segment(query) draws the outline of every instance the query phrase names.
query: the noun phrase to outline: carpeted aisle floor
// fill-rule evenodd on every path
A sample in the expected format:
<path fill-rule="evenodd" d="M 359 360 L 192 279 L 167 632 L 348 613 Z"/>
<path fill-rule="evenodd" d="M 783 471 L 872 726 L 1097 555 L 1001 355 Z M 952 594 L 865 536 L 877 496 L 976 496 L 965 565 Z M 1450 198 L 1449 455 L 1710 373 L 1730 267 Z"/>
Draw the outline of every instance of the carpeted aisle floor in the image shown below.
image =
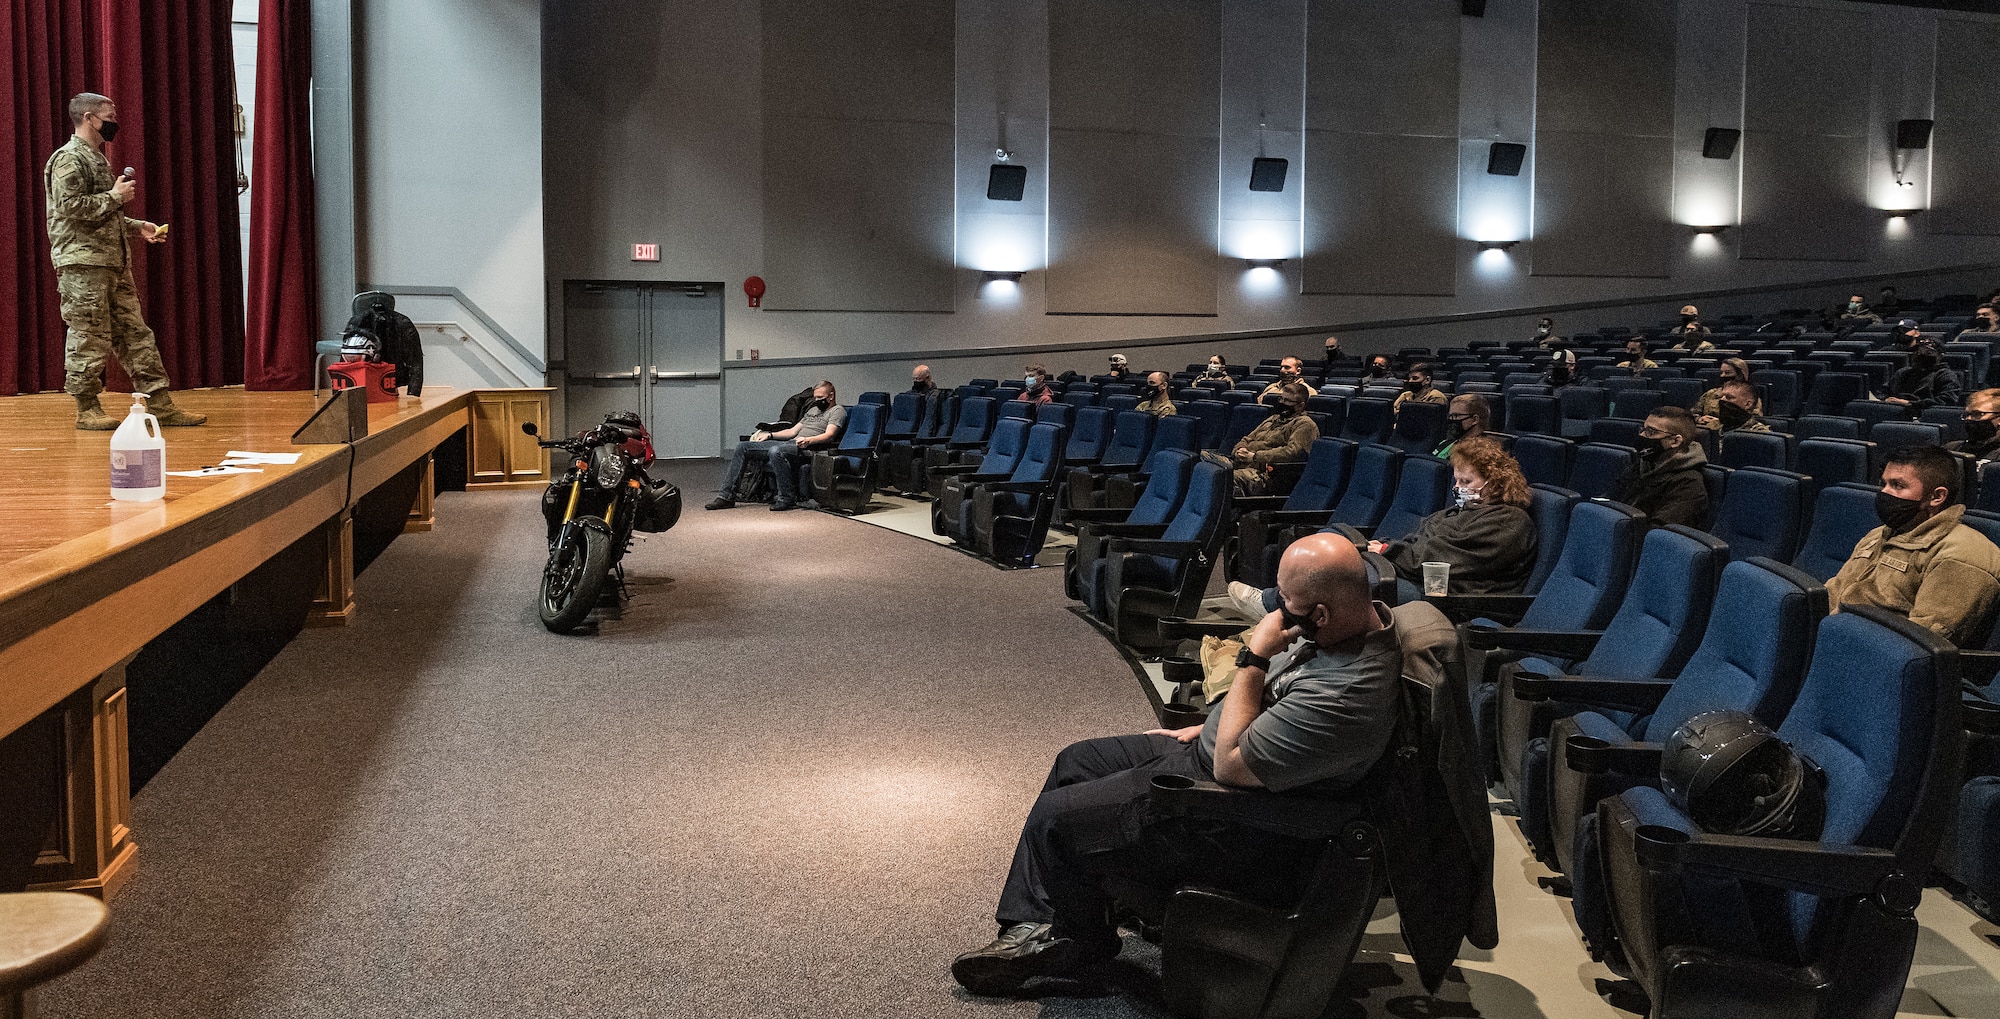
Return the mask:
<path fill-rule="evenodd" d="M 1019 821 L 1056 750 L 1072 740 L 1150 724 L 1132 674 L 1105 641 L 1064 608 L 1057 569 L 1011 574 L 913 538 L 812 512 L 700 511 L 715 467 L 677 468 L 691 507 L 674 532 L 643 539 L 628 560 L 636 598 L 592 636 L 556 637 L 539 627 L 531 601 L 543 556 L 537 492 L 444 496 L 434 533 L 402 537 L 359 580 L 354 625 L 302 634 L 198 735 L 134 801 L 140 869 L 114 904 L 113 942 L 97 960 L 43 991 L 43 1015 L 183 1017 L 1140 1015 L 1151 1007 L 1121 996 L 997 1002 L 962 997 L 946 972 L 951 955 L 991 937 L 991 908 Z"/>

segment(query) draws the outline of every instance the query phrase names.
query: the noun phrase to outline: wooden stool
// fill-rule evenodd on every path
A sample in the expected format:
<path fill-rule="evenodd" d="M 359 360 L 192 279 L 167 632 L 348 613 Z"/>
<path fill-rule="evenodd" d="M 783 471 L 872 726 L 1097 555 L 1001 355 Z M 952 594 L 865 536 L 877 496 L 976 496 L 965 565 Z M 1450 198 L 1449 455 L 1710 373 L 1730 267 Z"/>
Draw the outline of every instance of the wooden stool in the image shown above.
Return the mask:
<path fill-rule="evenodd" d="M 108 910 L 101 901 L 90 896 L 66 892 L 33 892 L 0 895 L 0 1019 L 28 1019 L 33 1015 L 32 988 L 74 968 L 91 958 L 103 945 L 108 921 Z"/>

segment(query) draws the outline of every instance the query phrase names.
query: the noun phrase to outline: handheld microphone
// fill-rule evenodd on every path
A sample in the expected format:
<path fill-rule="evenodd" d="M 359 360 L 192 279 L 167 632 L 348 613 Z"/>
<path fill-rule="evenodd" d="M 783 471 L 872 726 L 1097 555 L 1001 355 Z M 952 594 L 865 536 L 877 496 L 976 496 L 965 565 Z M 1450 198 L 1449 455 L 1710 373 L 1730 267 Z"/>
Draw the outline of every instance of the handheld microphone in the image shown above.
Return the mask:
<path fill-rule="evenodd" d="M 134 168 L 130 166 L 127 166 L 123 169 L 122 176 L 130 180 L 136 180 L 136 172 Z"/>

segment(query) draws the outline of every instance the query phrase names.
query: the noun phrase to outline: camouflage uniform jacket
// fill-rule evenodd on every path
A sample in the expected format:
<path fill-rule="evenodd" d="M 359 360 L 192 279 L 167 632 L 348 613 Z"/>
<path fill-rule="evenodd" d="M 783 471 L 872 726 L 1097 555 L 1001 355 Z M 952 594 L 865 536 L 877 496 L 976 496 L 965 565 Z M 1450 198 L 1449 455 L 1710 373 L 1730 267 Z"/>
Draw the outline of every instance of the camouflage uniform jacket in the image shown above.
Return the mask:
<path fill-rule="evenodd" d="M 47 195 L 47 225 L 55 268 L 81 265 L 124 269 L 128 261 L 128 231 L 136 229 L 139 221 L 123 216 L 121 202 L 110 192 L 116 177 L 105 157 L 80 137 L 74 136 L 50 157 L 43 176 Z"/>

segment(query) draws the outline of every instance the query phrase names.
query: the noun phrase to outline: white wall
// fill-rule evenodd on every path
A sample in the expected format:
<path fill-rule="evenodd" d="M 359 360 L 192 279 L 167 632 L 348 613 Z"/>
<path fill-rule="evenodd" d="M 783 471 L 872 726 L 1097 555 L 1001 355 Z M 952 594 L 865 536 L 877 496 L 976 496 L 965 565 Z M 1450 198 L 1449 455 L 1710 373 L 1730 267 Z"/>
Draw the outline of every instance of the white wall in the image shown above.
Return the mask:
<path fill-rule="evenodd" d="M 355 4 L 354 142 L 357 218 L 355 245 L 359 286 L 456 287 L 538 359 L 546 349 L 543 255 L 540 7 L 536 0 L 371 0 Z M 468 310 L 436 307 L 438 299 L 398 299 L 421 307 L 413 319 L 459 325 L 474 337 L 485 333 Z M 475 371 L 461 381 L 444 362 L 430 377 L 441 384 L 465 384 L 479 377 Z M 349 295 L 328 295 L 341 308 Z"/>

